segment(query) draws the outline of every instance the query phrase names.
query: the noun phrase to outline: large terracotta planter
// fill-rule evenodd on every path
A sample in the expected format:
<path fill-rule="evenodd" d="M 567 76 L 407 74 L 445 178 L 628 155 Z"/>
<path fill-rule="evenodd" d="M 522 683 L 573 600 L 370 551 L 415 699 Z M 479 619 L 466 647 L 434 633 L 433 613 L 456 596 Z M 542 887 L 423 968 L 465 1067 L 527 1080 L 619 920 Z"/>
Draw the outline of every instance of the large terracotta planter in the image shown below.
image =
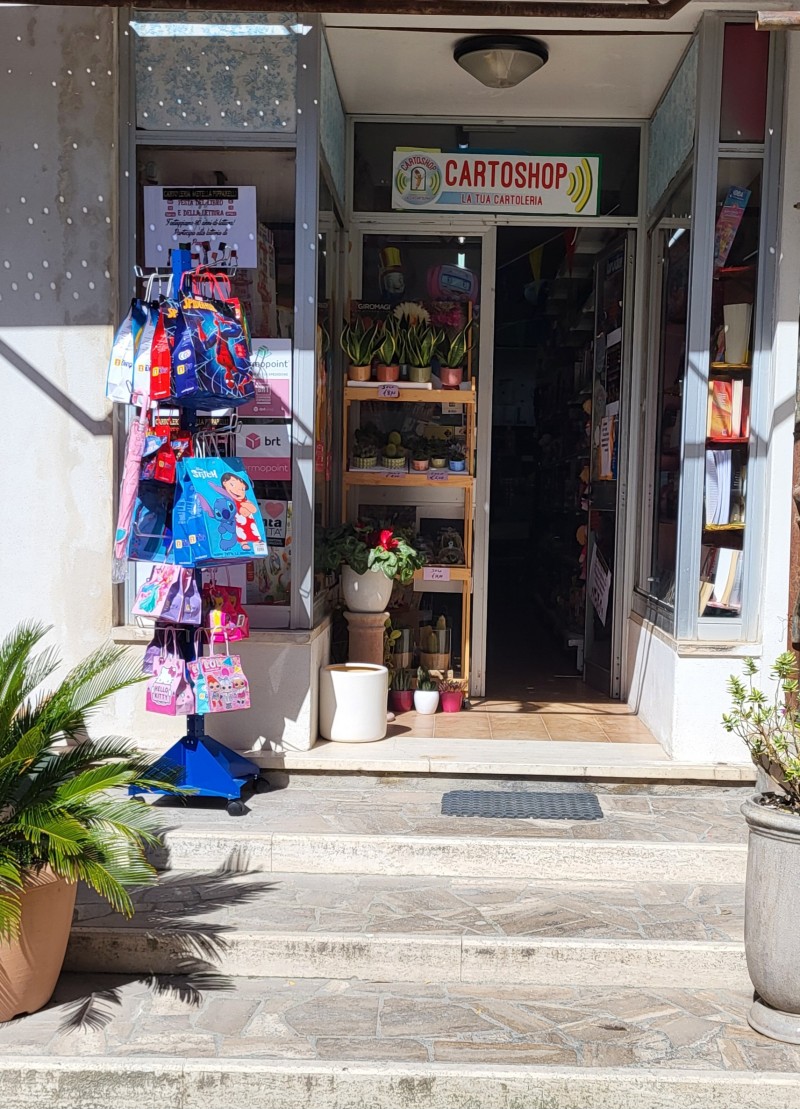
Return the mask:
<path fill-rule="evenodd" d="M 773 1039 L 800 1045 L 800 966 L 796 946 L 797 923 L 800 918 L 800 816 L 758 804 L 755 798 L 744 803 L 742 810 L 749 828 L 749 838 L 745 901 L 745 942 L 748 971 L 755 989 L 755 1000 L 748 1014 L 748 1022 L 755 1030 Z"/>
<path fill-rule="evenodd" d="M 22 901 L 22 924 L 19 938 L 13 941 L 0 941 L 0 1021 L 7 1021 L 18 1015 L 37 1011 L 49 1001 L 54 991 L 64 960 L 70 932 L 78 883 L 69 884 L 46 867 L 26 878 Z"/>
<path fill-rule="evenodd" d="M 344 565 L 342 569 L 342 593 L 346 608 L 353 612 L 384 612 L 391 597 L 393 582 L 379 570 L 369 570 L 362 574 L 356 574 L 351 567 Z"/>

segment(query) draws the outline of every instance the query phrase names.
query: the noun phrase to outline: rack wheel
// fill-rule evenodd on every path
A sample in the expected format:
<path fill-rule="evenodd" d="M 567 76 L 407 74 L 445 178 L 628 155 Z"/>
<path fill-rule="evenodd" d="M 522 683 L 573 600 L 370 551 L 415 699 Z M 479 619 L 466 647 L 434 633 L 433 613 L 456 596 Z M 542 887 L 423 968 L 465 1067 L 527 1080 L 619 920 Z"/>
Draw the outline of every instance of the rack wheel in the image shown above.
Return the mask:
<path fill-rule="evenodd" d="M 146 799 L 141 795 L 135 795 L 129 796 L 129 800 L 137 803 L 144 804 Z"/>
<path fill-rule="evenodd" d="M 268 780 L 259 777 L 255 779 L 254 786 L 254 792 L 257 794 L 263 794 L 271 792 L 271 786 Z"/>
<path fill-rule="evenodd" d="M 227 811 L 230 816 L 243 816 L 246 811 L 246 806 L 241 800 L 237 799 L 228 800 L 227 807 Z"/>

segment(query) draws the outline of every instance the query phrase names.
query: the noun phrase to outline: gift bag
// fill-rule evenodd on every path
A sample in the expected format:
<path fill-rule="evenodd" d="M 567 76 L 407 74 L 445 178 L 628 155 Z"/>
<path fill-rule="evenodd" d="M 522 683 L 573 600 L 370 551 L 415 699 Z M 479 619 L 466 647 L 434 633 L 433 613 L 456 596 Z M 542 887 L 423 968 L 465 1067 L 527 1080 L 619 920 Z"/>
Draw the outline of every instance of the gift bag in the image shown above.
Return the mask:
<path fill-rule="evenodd" d="M 166 623 L 200 625 L 202 609 L 201 597 L 193 571 L 167 563 L 154 566 L 147 580 L 141 587 L 133 606 L 132 611 L 135 615 L 157 619 Z"/>
<path fill-rule="evenodd" d="M 186 330 L 191 337 L 195 375 L 194 390 L 186 383 L 176 383 L 175 394 L 185 407 L 237 407 L 253 399 L 255 391 L 250 364 L 250 350 L 242 323 L 237 319 L 234 308 L 223 300 L 217 300 L 201 294 L 195 278 L 190 273 L 187 277 L 192 285 L 190 292 L 183 292 L 180 301 L 180 309 Z M 177 379 L 179 369 L 173 356 L 173 368 Z"/>
<path fill-rule="evenodd" d="M 177 464 L 175 501 L 172 519 L 174 542 L 174 560 L 179 565 L 200 567 L 247 561 L 267 554 L 265 530 L 251 482 L 239 458 L 213 458 L 183 459 Z"/>
<path fill-rule="evenodd" d="M 172 522 L 174 487 L 160 482 L 140 481 L 130 526 L 127 555 L 129 560 L 162 563 L 172 561 L 172 547 L 173 543 Z"/>
<path fill-rule="evenodd" d="M 193 345 L 191 332 L 178 301 L 168 300 L 162 304 L 162 316 L 170 354 L 170 375 L 171 397 L 181 404 L 185 398 L 195 395 L 198 389 Z"/>
<path fill-rule="evenodd" d="M 135 403 L 140 404 L 145 404 L 150 400 L 152 383 L 151 368 L 152 349 L 156 326 L 159 317 L 157 307 L 147 303 L 145 307 L 145 318 L 144 325 L 138 345 L 133 367 L 132 396 Z"/>
<path fill-rule="evenodd" d="M 133 369 L 138 345 L 146 317 L 145 307 L 140 300 L 134 298 L 127 313 L 120 326 L 113 341 L 107 376 L 106 397 L 113 401 L 123 403 L 132 403 Z"/>
<path fill-rule="evenodd" d="M 159 308 L 152 342 L 150 367 L 151 377 L 150 396 L 152 400 L 164 400 L 170 397 L 172 389 L 171 378 L 171 353 L 165 321 L 165 311 L 163 302 Z"/>
<path fill-rule="evenodd" d="M 147 684 L 146 699 L 146 711 L 169 715 L 187 715 L 195 712 L 195 699 L 193 690 L 187 676 L 186 664 L 177 649 L 175 632 L 168 634 L 166 645 L 155 661 L 152 676 Z"/>
<path fill-rule="evenodd" d="M 239 656 L 229 654 L 226 647 L 226 654 L 220 655 L 210 654 L 187 664 L 189 674 L 195 689 L 196 711 L 200 714 L 233 711 L 250 708 L 249 683 L 244 673 Z"/>
<path fill-rule="evenodd" d="M 202 592 L 203 610 L 202 622 L 208 642 L 239 641 L 250 636 L 250 622 L 241 602 L 241 589 L 229 584 L 221 585 L 214 581 L 204 583 Z"/>

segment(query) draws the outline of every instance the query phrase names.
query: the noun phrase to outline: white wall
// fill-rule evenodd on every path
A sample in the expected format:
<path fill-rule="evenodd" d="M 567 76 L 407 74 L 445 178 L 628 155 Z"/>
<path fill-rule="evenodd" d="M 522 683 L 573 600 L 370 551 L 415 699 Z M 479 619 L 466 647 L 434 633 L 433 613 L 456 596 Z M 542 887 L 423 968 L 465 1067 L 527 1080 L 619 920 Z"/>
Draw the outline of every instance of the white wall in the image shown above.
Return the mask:
<path fill-rule="evenodd" d="M 787 65 L 785 152 L 781 193 L 781 224 L 777 247 L 779 257 L 773 352 L 772 422 L 768 447 L 768 503 L 764 539 L 763 579 L 760 585 L 760 631 L 758 641 L 729 648 L 698 644 L 677 644 L 634 617 L 628 621 L 628 702 L 674 758 L 694 762 L 740 762 L 748 760 L 740 742 L 722 729 L 720 716 L 728 708 L 727 680 L 731 673 L 741 673 L 743 655 L 758 655 L 765 671 L 780 652 L 786 649 L 787 633 L 789 555 L 792 520 L 791 496 L 794 422 L 798 348 L 798 310 L 800 299 L 800 213 L 793 207 L 800 199 L 800 36 L 786 35 Z M 759 680 L 770 685 L 764 673 Z"/>

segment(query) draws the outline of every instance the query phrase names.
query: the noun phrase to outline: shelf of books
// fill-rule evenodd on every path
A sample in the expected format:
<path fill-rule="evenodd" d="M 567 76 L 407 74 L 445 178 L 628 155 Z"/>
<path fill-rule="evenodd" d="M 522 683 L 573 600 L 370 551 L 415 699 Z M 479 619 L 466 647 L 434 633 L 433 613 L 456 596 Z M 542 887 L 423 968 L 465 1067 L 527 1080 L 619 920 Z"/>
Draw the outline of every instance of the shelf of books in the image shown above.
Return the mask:
<path fill-rule="evenodd" d="M 734 184 L 721 195 L 716 227 L 705 455 L 704 507 L 699 598 L 700 617 L 737 617 L 742 611 L 743 555 L 750 431 L 750 403 L 752 352 L 751 332 L 755 295 L 756 267 L 745 262 L 757 245 L 757 205 L 750 205 L 751 190 Z"/>

